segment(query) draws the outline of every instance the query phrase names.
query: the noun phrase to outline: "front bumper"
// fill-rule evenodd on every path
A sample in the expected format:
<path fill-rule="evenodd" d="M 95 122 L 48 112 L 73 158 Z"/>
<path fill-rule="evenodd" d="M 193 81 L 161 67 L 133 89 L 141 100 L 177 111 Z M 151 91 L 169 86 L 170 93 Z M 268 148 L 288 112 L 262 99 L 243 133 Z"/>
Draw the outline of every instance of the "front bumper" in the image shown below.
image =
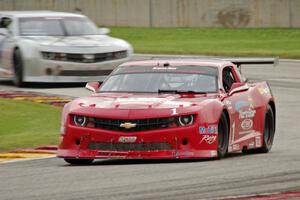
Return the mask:
<path fill-rule="evenodd" d="M 48 60 L 39 59 L 27 60 L 25 62 L 25 69 L 24 67 L 25 72 L 23 78 L 24 82 L 76 82 L 102 81 L 108 76 L 110 72 L 116 68 L 119 65 L 129 60 L 129 57 L 122 59 L 102 62 L 94 63 L 82 63 L 68 62 Z"/>
<path fill-rule="evenodd" d="M 61 138 L 61 143 L 58 150 L 57 156 L 61 158 L 78 158 L 101 159 L 115 158 L 130 159 L 158 159 L 167 158 L 171 159 L 180 158 L 210 158 L 217 157 L 217 142 L 209 144 L 202 140 L 203 135 L 199 134 L 197 126 L 195 125 L 187 127 L 173 128 L 164 129 L 141 132 L 134 132 L 128 133 L 116 132 L 91 128 L 82 128 L 71 125 L 66 128 L 67 132 L 65 136 Z M 134 145 L 141 146 L 141 144 L 160 143 L 167 143 L 172 148 L 166 149 L 153 149 L 141 150 L 140 148 L 136 150 L 132 149 L 128 150 L 118 149 L 119 150 L 97 149 L 91 149 L 89 144 L 96 142 L 104 143 L 113 145 L 121 144 L 119 138 L 122 137 L 134 137 L 137 139 L 132 143 L 121 143 L 129 146 Z"/>

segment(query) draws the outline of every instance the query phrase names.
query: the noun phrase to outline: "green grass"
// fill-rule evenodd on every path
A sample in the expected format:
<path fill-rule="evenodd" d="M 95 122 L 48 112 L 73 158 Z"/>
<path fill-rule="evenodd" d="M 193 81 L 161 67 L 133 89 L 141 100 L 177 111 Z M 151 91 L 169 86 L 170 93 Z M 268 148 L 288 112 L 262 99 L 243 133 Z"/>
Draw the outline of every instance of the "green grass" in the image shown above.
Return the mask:
<path fill-rule="evenodd" d="M 60 118 L 61 108 L 56 107 L 48 105 L 35 103 L 27 101 L 20 101 L 5 99 L 0 99 L 0 152 L 8 151 L 20 148 L 27 148 L 36 147 L 42 145 L 52 145 L 58 144 L 59 136 Z"/>
<path fill-rule="evenodd" d="M 229 56 L 277 56 L 283 58 L 300 58 L 300 29 L 277 28 L 255 29 L 236 29 L 214 28 L 143 28 L 111 27 L 111 36 L 122 38 L 130 42 L 133 46 L 136 53 L 174 54 L 193 54 L 206 55 Z"/>

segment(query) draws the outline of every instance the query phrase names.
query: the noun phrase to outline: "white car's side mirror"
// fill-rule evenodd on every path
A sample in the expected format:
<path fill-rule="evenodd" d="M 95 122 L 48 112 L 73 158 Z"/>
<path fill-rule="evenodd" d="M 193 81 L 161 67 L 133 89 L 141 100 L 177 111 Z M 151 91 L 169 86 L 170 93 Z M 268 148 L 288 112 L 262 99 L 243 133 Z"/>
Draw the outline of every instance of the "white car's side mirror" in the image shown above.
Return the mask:
<path fill-rule="evenodd" d="M 99 27 L 98 32 L 100 35 L 105 35 L 110 33 L 110 29 L 108 28 L 100 28 Z"/>

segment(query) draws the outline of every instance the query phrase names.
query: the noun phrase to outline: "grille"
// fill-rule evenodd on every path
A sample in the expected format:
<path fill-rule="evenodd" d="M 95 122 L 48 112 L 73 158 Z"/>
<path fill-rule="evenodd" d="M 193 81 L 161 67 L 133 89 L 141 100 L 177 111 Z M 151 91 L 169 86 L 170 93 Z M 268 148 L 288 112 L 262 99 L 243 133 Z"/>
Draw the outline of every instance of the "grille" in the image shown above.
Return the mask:
<path fill-rule="evenodd" d="M 149 119 L 129 120 L 108 119 L 100 118 L 94 118 L 94 124 L 95 128 L 109 130 L 127 132 L 131 132 L 142 131 L 160 129 L 167 128 L 171 126 L 175 123 L 175 118 L 153 118 Z M 122 127 L 119 126 L 122 124 L 129 124 L 127 123 L 134 124 L 135 124 L 135 127 L 128 128 Z"/>
<path fill-rule="evenodd" d="M 93 150 L 98 150 L 117 151 L 147 151 L 164 150 L 168 150 L 172 149 L 171 145 L 169 143 L 165 142 L 153 142 L 133 143 L 118 143 L 100 142 L 91 142 L 88 147 L 88 149 Z"/>
<path fill-rule="evenodd" d="M 76 54 L 68 53 L 48 52 L 42 52 L 42 55 L 44 59 L 53 60 L 64 61 L 82 63 L 94 63 L 107 61 L 125 58 L 127 57 L 127 51 L 118 51 L 116 52 L 99 53 L 93 54 Z"/>
<path fill-rule="evenodd" d="M 59 75 L 64 76 L 101 76 L 108 75 L 110 74 L 112 70 L 105 70 L 93 71 L 89 71 L 73 70 L 64 70 L 59 73 Z"/>

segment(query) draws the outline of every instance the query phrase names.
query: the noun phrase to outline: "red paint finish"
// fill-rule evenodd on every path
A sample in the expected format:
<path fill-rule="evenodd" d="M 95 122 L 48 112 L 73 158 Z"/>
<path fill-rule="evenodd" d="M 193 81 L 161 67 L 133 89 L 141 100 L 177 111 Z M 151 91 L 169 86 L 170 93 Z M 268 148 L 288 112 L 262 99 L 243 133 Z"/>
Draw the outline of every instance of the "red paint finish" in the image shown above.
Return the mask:
<path fill-rule="evenodd" d="M 227 111 L 229 115 L 228 121 L 229 133 L 229 141 L 228 152 L 240 151 L 244 148 L 250 149 L 262 147 L 262 135 L 264 127 L 264 121 L 267 104 L 274 99 L 266 82 L 254 83 L 244 83 L 240 78 L 241 76 L 232 63 L 226 61 L 218 62 L 209 61 L 201 62 L 167 61 L 172 66 L 188 65 L 211 66 L 218 68 L 219 89 L 217 93 L 200 94 L 184 93 L 180 94 L 138 93 L 95 93 L 88 97 L 79 98 L 65 105 L 62 115 L 62 128 L 65 132 L 58 149 L 57 157 L 68 158 L 190 158 L 208 158 L 217 157 L 218 143 L 218 125 L 222 112 Z M 73 123 L 74 115 L 85 116 L 90 119 L 98 118 L 104 119 L 120 120 L 127 123 L 116 122 L 119 127 L 135 126 L 128 121 L 158 118 L 177 118 L 181 116 L 190 115 L 194 116 L 194 122 L 186 126 L 171 125 L 166 128 L 131 132 L 107 127 L 96 128 L 88 123 L 84 128 Z M 237 80 L 241 87 L 245 86 L 249 89 L 229 95 L 223 87 L 222 69 L 231 65 Z M 153 61 L 132 62 L 121 66 L 146 66 L 153 67 L 158 66 L 158 61 Z M 102 147 L 92 147 L 96 143 Z"/>

